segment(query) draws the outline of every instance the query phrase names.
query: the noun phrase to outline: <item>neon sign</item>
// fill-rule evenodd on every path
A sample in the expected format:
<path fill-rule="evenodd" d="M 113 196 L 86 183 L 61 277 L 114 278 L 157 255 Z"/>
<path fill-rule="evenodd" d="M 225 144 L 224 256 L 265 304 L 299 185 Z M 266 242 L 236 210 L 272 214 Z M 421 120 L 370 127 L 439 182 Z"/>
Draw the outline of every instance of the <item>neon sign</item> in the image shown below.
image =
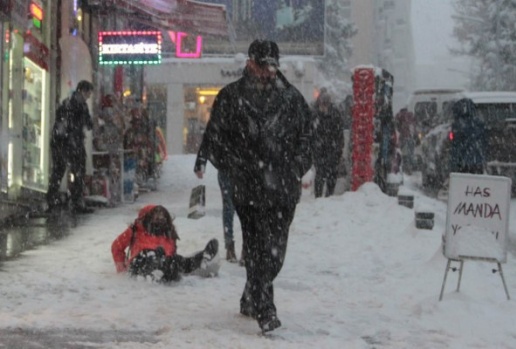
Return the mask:
<path fill-rule="evenodd" d="M 41 7 L 40 7 L 36 4 L 32 2 L 31 1 L 29 9 L 30 13 L 32 16 L 32 20 L 34 27 L 41 29 L 41 25 L 44 15 L 44 13 Z"/>
<path fill-rule="evenodd" d="M 161 32 L 157 31 L 122 31 L 118 32 L 99 32 L 98 36 L 99 44 L 99 64 L 104 65 L 111 64 L 115 65 L 136 64 L 160 64 L 162 57 L 161 53 L 162 43 L 162 39 Z"/>
<path fill-rule="evenodd" d="M 195 36 L 195 50 L 189 49 L 191 50 L 186 49 L 184 44 L 189 36 L 186 32 L 178 32 L 168 31 L 169 35 L 172 41 L 176 46 L 176 57 L 181 58 L 200 58 L 202 53 L 202 36 Z"/>

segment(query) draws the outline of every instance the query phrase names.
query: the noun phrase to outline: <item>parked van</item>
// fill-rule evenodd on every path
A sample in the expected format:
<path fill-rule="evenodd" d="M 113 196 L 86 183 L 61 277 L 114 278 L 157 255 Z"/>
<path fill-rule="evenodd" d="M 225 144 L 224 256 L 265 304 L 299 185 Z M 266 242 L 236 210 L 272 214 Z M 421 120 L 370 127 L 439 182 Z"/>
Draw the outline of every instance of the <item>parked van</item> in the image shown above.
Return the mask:
<path fill-rule="evenodd" d="M 437 125 L 439 119 L 457 93 L 464 91 L 461 89 L 441 88 L 439 89 L 427 89 L 415 90 L 409 98 L 408 103 L 408 110 L 414 114 L 416 125 L 416 130 L 420 138 L 421 139 L 430 129 Z"/>
<path fill-rule="evenodd" d="M 449 107 L 452 100 L 456 98 L 457 93 L 463 92 L 463 89 L 451 88 L 437 88 L 433 89 L 423 89 L 415 90 L 408 99 L 407 109 L 414 114 L 415 122 L 415 131 L 418 137 L 418 141 L 414 151 L 414 162 L 415 170 L 420 169 L 423 160 L 420 145 L 422 140 L 429 131 L 439 124 L 442 119 L 445 110 Z"/>
<path fill-rule="evenodd" d="M 485 124 L 487 145 L 486 158 L 486 170 L 488 174 L 508 177 L 512 179 L 512 195 L 516 195 L 516 92 L 486 92 L 461 92 L 453 96 L 451 103 L 462 98 L 471 99 L 475 105 L 478 116 Z M 450 172 L 450 151 L 454 136 L 450 135 L 453 116 L 451 108 L 447 108 L 439 120 L 437 125 L 431 129 L 421 142 L 422 166 L 421 170 L 423 187 L 439 189 L 445 186 Z"/>

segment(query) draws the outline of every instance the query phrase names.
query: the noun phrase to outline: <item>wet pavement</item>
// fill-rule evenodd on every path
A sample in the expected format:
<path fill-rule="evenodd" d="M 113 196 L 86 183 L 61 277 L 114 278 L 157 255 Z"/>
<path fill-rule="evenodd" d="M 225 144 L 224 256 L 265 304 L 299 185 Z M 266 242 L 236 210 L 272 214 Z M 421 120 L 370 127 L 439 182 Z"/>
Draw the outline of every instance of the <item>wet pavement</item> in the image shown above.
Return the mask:
<path fill-rule="evenodd" d="M 62 238 L 70 234 L 72 228 L 77 227 L 77 217 L 73 215 L 67 210 L 60 210 L 52 215 L 47 215 L 39 213 L 31 212 L 27 210 L 26 212 L 21 211 L 3 220 L 0 225 L 0 261 L 16 257 L 24 251 L 49 242 L 55 240 Z"/>
<path fill-rule="evenodd" d="M 157 339 L 158 333 L 151 333 L 140 331 L 118 331 L 114 330 L 100 331 L 80 330 L 76 329 L 62 330 L 43 330 L 11 329 L 0 329 L 0 348 L 33 349 L 49 348 L 72 349 L 108 348 L 115 346 L 123 349 L 125 343 L 145 343 L 154 344 L 160 341 Z"/>

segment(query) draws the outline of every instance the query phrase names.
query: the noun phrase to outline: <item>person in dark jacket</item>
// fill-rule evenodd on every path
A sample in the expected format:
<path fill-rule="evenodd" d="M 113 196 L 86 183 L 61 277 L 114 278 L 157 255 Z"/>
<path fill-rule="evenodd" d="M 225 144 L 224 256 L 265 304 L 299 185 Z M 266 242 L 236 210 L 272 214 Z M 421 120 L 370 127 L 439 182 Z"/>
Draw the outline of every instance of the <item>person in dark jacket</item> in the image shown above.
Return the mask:
<path fill-rule="evenodd" d="M 215 99 L 203 141 L 207 142 L 205 153 L 198 157 L 208 159 L 216 168 L 229 176 L 233 191 L 233 203 L 242 226 L 247 281 L 240 302 L 240 313 L 256 318 L 263 333 L 281 326 L 274 303 L 273 282 L 281 269 L 285 258 L 290 225 L 294 217 L 296 207 L 301 195 L 301 179 L 312 165 L 311 142 L 312 115 L 308 105 L 301 93 L 285 79 L 279 70 L 279 49 L 275 41 L 255 40 L 248 49 L 249 58 L 241 78 L 223 88 Z M 195 164 L 194 172 L 203 170 Z"/>
<path fill-rule="evenodd" d="M 79 82 L 71 97 L 64 100 L 58 110 L 50 141 L 52 160 L 52 172 L 49 181 L 49 185 L 46 197 L 49 211 L 51 211 L 60 205 L 59 188 L 68 164 L 70 172 L 73 176 L 70 190 L 72 211 L 76 213 L 90 213 L 94 211 L 90 208 L 86 207 L 83 200 L 84 180 L 86 172 L 86 152 L 84 142 L 84 127 L 91 131 L 93 124 L 86 102 L 91 96 L 94 88 L 91 82 L 83 80 Z"/>
<path fill-rule="evenodd" d="M 451 148 L 451 172 L 482 174 L 486 165 L 486 155 L 487 141 L 485 125 L 483 121 L 478 117 L 474 103 L 471 99 L 464 98 L 454 103 L 452 107 L 453 114 Z"/>
<path fill-rule="evenodd" d="M 140 276 L 161 283 L 167 283 L 180 280 L 182 273 L 189 274 L 203 268 L 205 277 L 218 273 L 219 266 L 214 259 L 218 251 L 218 241 L 214 239 L 210 240 L 204 250 L 200 251 L 189 257 L 184 257 L 178 254 L 176 242 L 179 238 L 171 216 L 167 209 L 160 205 L 147 205 L 140 210 L 137 219 L 112 242 L 111 250 L 117 273 L 128 272 L 131 276 L 136 277 Z"/>
<path fill-rule="evenodd" d="M 322 92 L 317 99 L 314 106 L 315 121 L 314 134 L 314 164 L 315 168 L 314 191 L 315 197 L 318 198 L 323 195 L 324 186 L 326 183 L 326 197 L 333 195 L 336 186 L 339 162 L 342 156 L 344 145 L 344 121 L 338 110 L 331 101 L 331 97 L 328 92 Z"/>
<path fill-rule="evenodd" d="M 414 151 L 416 143 L 415 120 L 414 114 L 407 109 L 407 107 L 403 107 L 395 116 L 395 126 L 398 132 L 400 145 L 402 154 L 402 161 L 404 172 L 411 176 L 414 166 Z"/>

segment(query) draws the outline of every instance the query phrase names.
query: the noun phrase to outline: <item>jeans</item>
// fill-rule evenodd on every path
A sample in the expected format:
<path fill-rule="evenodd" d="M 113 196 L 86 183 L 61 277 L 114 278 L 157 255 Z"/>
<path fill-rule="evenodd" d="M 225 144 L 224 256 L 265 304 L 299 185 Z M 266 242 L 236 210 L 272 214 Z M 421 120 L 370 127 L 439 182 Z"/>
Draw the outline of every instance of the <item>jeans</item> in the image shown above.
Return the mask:
<path fill-rule="evenodd" d="M 223 221 L 224 235 L 225 247 L 228 248 L 230 244 L 234 242 L 233 225 L 235 210 L 232 199 L 233 193 L 231 182 L 229 177 L 224 173 L 218 170 L 218 176 L 219 186 L 221 191 L 223 203 Z"/>

